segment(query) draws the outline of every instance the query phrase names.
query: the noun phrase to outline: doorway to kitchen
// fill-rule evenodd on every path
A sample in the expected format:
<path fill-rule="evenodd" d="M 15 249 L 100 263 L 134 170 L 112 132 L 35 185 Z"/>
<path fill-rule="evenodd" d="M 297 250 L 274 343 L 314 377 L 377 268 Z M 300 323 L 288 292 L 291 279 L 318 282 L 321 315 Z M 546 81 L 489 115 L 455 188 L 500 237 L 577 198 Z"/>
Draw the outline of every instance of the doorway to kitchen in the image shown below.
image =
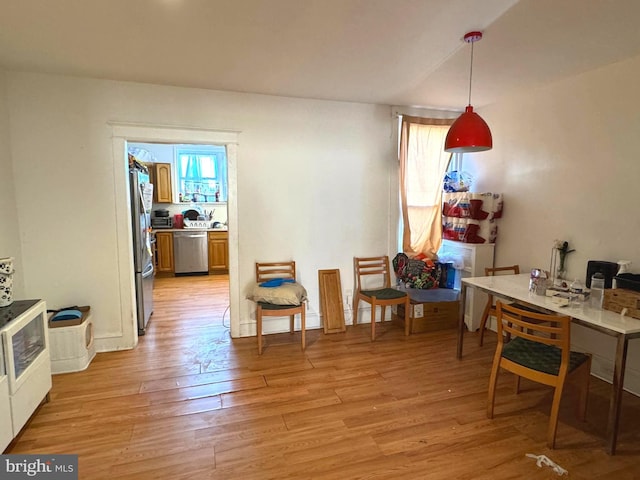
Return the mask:
<path fill-rule="evenodd" d="M 146 169 L 153 191 L 153 201 L 149 211 L 155 271 L 154 291 L 154 303 L 168 291 L 174 291 L 178 295 L 203 291 L 228 300 L 228 223 L 227 204 L 228 198 L 227 157 L 225 145 L 170 143 L 151 143 L 127 142 L 127 150 L 130 164 L 135 162 L 135 167 Z M 229 328 L 229 317 L 223 322 L 223 315 L 218 315 L 210 319 Z M 160 319 L 155 314 L 149 328 L 153 329 Z M 141 293 L 136 282 L 137 303 L 140 303 Z M 138 330 L 139 335 L 146 334 L 146 327 Z M 213 277 L 209 279 L 198 278 L 204 275 Z M 184 305 L 176 297 L 176 305 Z M 165 306 L 158 310 L 167 311 Z M 229 310 L 223 308 L 224 314 Z"/>
<path fill-rule="evenodd" d="M 213 145 L 224 147 L 227 158 L 227 180 L 228 196 L 226 204 L 228 245 L 228 275 L 225 279 L 228 286 L 228 325 L 232 337 L 239 337 L 239 307 L 237 223 L 237 140 L 238 132 L 150 125 L 122 124 L 112 123 L 113 137 L 114 173 L 117 208 L 116 228 L 118 240 L 118 252 L 120 268 L 120 285 L 121 307 L 123 322 L 123 336 L 130 337 L 137 343 L 137 331 L 135 319 L 130 316 L 135 307 L 135 287 L 133 280 L 131 243 L 132 239 L 132 231 L 128 201 L 128 145 L 137 143 L 156 144 Z M 130 323 L 123 320 L 131 317 Z"/>

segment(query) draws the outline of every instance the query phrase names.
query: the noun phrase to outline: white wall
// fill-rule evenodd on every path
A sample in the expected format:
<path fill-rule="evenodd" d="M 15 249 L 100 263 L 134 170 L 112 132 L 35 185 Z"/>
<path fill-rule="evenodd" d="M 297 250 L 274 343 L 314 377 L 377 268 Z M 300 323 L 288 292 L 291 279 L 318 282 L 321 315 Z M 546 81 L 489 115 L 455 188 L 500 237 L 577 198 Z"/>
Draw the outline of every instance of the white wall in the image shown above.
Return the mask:
<path fill-rule="evenodd" d="M 6 100 L 6 72 L 0 68 L 0 258 L 13 257 L 15 272 L 13 279 L 13 286 L 14 298 L 24 298 L 24 289 L 21 247 L 20 240 L 18 216 L 17 212 L 13 180 L 13 169 L 11 159 L 9 121 L 9 117 Z"/>
<path fill-rule="evenodd" d="M 576 251 L 567 256 L 568 278 L 585 280 L 587 260 L 633 260 L 632 272 L 640 272 L 640 215 L 637 208 L 640 203 L 640 144 L 637 140 L 640 130 L 638 77 L 640 73 L 640 57 L 572 78 L 562 82 L 510 97 L 480 112 L 490 126 L 494 137 L 494 150 L 467 156 L 466 167 L 475 175 L 476 191 L 503 192 L 505 197 L 504 217 L 500 223 L 496 251 L 496 266 L 519 263 L 523 271 L 536 267 L 548 269 L 553 239 L 567 240 Z M 612 338 L 576 327 L 572 331 L 574 344 L 594 353 L 594 371 L 603 377 L 611 378 L 614 343 Z M 640 340 L 631 340 L 626 385 L 640 393 Z"/>
<path fill-rule="evenodd" d="M 123 325 L 131 321 L 120 314 L 121 304 L 132 311 L 134 305 L 120 292 L 116 230 L 114 172 L 126 166 L 113 161 L 110 121 L 240 131 L 238 149 L 238 237 L 240 302 L 238 315 L 240 335 L 254 335 L 253 304 L 243 298 L 254 277 L 254 262 L 296 259 L 300 281 L 306 286 L 310 298 L 309 325 L 319 327 L 317 269 L 341 268 L 343 289 L 352 288 L 352 256 L 395 252 L 389 227 L 397 219 L 396 203 L 389 200 L 398 178 L 389 125 L 390 111 L 388 107 L 231 93 L 23 73 L 7 73 L 7 85 L 16 198 L 20 217 L 27 296 L 44 297 L 52 307 L 88 303 L 94 312 L 98 348 L 129 348 L 132 342 L 122 337 Z"/>

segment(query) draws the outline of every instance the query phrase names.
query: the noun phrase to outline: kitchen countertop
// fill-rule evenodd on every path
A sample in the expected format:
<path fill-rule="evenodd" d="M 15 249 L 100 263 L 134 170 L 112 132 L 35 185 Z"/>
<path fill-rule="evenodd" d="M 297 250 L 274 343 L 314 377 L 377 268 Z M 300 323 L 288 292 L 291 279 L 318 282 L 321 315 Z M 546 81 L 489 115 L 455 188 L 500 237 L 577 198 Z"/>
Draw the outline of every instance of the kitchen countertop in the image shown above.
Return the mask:
<path fill-rule="evenodd" d="M 162 232 L 175 232 L 196 231 L 219 232 L 228 232 L 228 227 L 220 228 L 180 228 L 182 229 L 176 228 L 159 228 L 152 228 L 153 233 Z"/>

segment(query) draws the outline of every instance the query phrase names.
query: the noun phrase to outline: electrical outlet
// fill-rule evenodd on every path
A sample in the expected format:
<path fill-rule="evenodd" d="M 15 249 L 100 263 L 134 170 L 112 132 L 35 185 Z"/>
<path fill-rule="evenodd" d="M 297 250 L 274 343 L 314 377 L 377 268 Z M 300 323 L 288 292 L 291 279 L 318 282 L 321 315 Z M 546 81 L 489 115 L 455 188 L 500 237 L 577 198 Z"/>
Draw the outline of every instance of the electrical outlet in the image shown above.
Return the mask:
<path fill-rule="evenodd" d="M 418 304 L 414 306 L 414 313 L 413 311 L 414 318 L 422 318 L 424 315 L 423 305 L 422 304 Z"/>
<path fill-rule="evenodd" d="M 351 305 L 353 300 L 353 291 L 349 289 L 345 291 L 345 302 L 347 306 Z"/>

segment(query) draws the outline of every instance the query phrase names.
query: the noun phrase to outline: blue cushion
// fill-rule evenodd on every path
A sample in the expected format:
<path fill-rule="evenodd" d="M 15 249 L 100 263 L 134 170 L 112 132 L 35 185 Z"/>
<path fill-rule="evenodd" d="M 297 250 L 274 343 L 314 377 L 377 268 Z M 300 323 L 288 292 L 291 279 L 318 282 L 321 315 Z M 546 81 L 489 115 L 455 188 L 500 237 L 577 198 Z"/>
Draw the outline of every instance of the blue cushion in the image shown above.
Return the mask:
<path fill-rule="evenodd" d="M 263 282 L 259 284 L 262 288 L 263 287 L 273 288 L 281 286 L 284 283 L 294 283 L 295 281 L 294 279 L 288 278 L 276 278 Z"/>
<path fill-rule="evenodd" d="M 54 315 L 51 319 L 51 321 L 57 321 L 64 320 L 77 319 L 82 317 L 82 313 L 78 310 L 62 310 Z"/>

